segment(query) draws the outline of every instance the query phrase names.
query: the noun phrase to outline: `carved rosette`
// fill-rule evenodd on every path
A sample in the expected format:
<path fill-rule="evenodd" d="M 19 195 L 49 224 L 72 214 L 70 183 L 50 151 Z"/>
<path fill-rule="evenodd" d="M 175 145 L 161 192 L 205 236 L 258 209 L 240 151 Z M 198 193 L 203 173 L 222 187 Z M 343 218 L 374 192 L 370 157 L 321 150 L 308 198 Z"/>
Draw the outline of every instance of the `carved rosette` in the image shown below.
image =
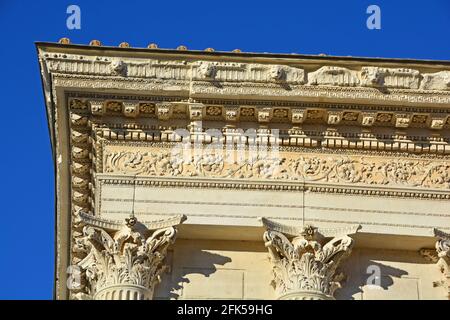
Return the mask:
<path fill-rule="evenodd" d="M 113 300 L 152 300 L 155 287 L 160 282 L 160 276 L 166 268 L 164 261 L 168 248 L 175 240 L 177 231 L 175 225 L 181 223 L 186 218 L 182 216 L 151 223 L 150 227 L 140 223 L 133 217 L 125 220 L 123 225 L 90 217 L 83 213 L 80 218 L 84 219 L 83 237 L 79 238 L 76 245 L 78 250 L 85 253 L 85 258 L 77 264 L 81 268 L 82 286 L 72 292 L 75 299 Z"/>
<path fill-rule="evenodd" d="M 318 232 L 317 228 L 310 226 L 299 228 L 284 226 L 263 218 L 262 221 L 268 230 L 264 233 L 265 245 L 268 249 L 273 268 L 274 279 L 273 283 L 278 299 L 283 300 L 334 300 L 334 291 L 340 287 L 340 281 L 344 278 L 343 274 L 336 271 L 342 260 L 350 254 L 354 241 L 349 235 L 359 230 L 359 225 L 348 229 L 334 230 L 330 233 L 334 235 L 328 242 L 326 235 Z"/>

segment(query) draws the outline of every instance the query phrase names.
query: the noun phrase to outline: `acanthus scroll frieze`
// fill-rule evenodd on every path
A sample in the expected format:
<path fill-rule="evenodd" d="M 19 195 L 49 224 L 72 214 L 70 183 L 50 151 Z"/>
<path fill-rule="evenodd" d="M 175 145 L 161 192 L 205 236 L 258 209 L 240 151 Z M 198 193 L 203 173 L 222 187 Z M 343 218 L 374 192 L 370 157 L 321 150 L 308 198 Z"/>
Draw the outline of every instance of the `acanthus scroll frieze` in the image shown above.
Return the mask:
<path fill-rule="evenodd" d="M 202 154 L 188 155 L 179 150 L 142 148 L 116 151 L 108 149 L 104 152 L 103 165 L 104 173 L 119 174 L 129 174 L 145 176 L 226 178 L 241 179 L 263 179 L 279 181 L 291 181 L 322 182 L 378 186 L 414 187 L 423 188 L 450 189 L 450 165 L 445 161 L 435 161 L 419 159 L 408 159 L 368 157 L 320 154 L 302 155 L 286 152 L 281 152 L 276 156 L 270 153 L 256 154 L 247 153 L 243 154 L 239 161 L 229 161 L 225 153 L 207 151 Z"/>

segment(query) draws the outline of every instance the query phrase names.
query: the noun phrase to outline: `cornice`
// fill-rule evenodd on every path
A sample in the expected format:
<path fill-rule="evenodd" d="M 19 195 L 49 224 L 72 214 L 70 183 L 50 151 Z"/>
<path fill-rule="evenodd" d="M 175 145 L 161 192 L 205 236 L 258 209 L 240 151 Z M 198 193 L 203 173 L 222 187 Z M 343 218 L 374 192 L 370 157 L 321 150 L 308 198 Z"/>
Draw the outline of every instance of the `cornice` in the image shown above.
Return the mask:
<path fill-rule="evenodd" d="M 292 65 L 283 61 L 268 63 L 231 62 L 219 58 L 213 61 L 196 59 L 192 60 L 176 60 L 163 56 L 150 59 L 115 56 L 96 56 L 40 52 L 40 59 L 54 78 L 55 85 L 64 87 L 95 88 L 144 91 L 187 92 L 190 98 L 203 98 L 225 96 L 232 98 L 253 97 L 257 96 L 275 101 L 287 99 L 313 101 L 319 98 L 334 101 L 365 101 L 370 104 L 382 102 L 395 105 L 416 105 L 423 104 L 436 106 L 448 104 L 450 100 L 450 72 L 447 68 L 425 69 L 421 70 L 403 67 L 400 63 L 396 68 L 370 65 L 355 65 L 347 66 L 337 63 L 333 65 L 326 64 L 318 65 L 298 64 Z"/>
<path fill-rule="evenodd" d="M 176 58 L 185 57 L 198 59 L 198 57 L 218 57 L 234 59 L 246 59 L 254 61 L 258 59 L 265 59 L 269 61 L 279 60 L 281 59 L 288 62 L 294 62 L 300 60 L 308 61 L 312 63 L 343 62 L 353 62 L 387 64 L 398 64 L 432 66 L 450 66 L 450 60 L 413 59 L 407 58 L 393 58 L 371 57 L 349 56 L 338 56 L 322 54 L 318 55 L 310 54 L 289 53 L 245 52 L 238 50 L 229 51 L 211 50 L 184 50 L 165 48 L 159 48 L 155 46 L 150 46 L 146 48 L 107 46 L 108 45 L 97 46 L 78 44 L 65 44 L 53 42 L 43 42 L 39 41 L 35 43 L 37 50 L 45 51 L 51 53 L 89 54 L 117 55 L 128 56 L 136 56 L 145 57 L 163 55 Z"/>
<path fill-rule="evenodd" d="M 378 106 L 358 104 L 344 104 L 295 102 L 269 103 L 262 101 L 255 101 L 241 100 L 230 106 L 227 100 L 217 99 L 213 100 L 172 97 L 170 98 L 158 96 L 136 96 L 92 95 L 72 94 L 76 97 L 69 98 L 69 106 L 73 109 L 97 117 L 122 117 L 126 119 L 143 118 L 151 118 L 160 120 L 162 124 L 169 124 L 168 120 L 181 119 L 188 121 L 217 121 L 229 126 L 238 127 L 240 122 L 252 122 L 259 126 L 281 123 L 292 125 L 294 129 L 300 129 L 304 125 L 310 124 L 326 126 L 332 128 L 347 126 L 353 127 L 357 126 L 365 129 L 373 127 L 390 127 L 399 130 L 405 130 L 409 128 L 425 128 L 434 131 L 450 128 L 450 114 L 444 106 L 439 109 L 429 107 L 409 108 L 394 106 Z"/>

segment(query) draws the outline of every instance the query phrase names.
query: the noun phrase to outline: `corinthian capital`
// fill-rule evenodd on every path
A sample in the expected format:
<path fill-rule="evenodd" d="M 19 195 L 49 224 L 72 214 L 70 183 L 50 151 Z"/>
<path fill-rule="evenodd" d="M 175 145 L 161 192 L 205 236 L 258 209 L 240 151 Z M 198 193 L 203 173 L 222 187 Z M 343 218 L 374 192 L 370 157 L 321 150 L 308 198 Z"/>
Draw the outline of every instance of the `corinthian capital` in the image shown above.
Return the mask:
<path fill-rule="evenodd" d="M 86 256 L 78 264 L 81 270 L 82 280 L 82 286 L 72 291 L 72 296 L 77 299 L 114 300 L 148 300 L 153 298 L 153 293 L 156 285 L 160 280 L 160 276 L 166 267 L 164 261 L 168 247 L 176 240 L 176 226 L 185 220 L 185 216 L 177 216 L 167 219 L 145 223 L 140 223 L 133 217 L 126 219 L 123 224 L 97 218 L 80 212 L 80 218 L 83 224 L 83 236 L 79 238 L 75 246 L 79 252 L 83 252 Z"/>
<path fill-rule="evenodd" d="M 434 236 L 438 239 L 435 246 L 436 251 L 428 249 L 423 249 L 419 251 L 426 259 L 436 263 L 438 267 L 442 274 L 442 281 L 434 282 L 434 286 L 439 287 L 443 287 L 446 291 L 447 296 L 450 300 L 450 234 L 444 232 L 435 228 L 434 227 L 433 232 Z"/>
<path fill-rule="evenodd" d="M 343 274 L 336 271 L 342 260 L 350 254 L 354 241 L 349 235 L 357 232 L 360 226 L 354 226 L 349 228 L 328 230 L 329 229 L 319 230 L 311 226 L 299 227 L 285 226 L 261 217 L 262 224 L 268 229 L 264 234 L 265 245 L 268 249 L 273 267 L 274 278 L 273 283 L 277 293 L 278 299 L 315 299 L 319 300 L 334 299 L 333 295 L 335 290 L 340 287 L 340 282 L 343 278 Z"/>

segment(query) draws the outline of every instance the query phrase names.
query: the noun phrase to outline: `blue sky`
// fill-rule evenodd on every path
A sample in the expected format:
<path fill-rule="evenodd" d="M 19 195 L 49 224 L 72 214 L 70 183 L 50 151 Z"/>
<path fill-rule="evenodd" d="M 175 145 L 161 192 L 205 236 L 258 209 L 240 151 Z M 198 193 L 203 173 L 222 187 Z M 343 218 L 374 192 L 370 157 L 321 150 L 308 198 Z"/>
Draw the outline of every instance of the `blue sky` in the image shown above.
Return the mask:
<path fill-rule="evenodd" d="M 43 1 L 0 0 L 0 18 L 1 42 L 0 59 L 2 74 L 0 78 L 3 111 L 1 167 L 3 176 L 2 191 L 2 218 L 0 237 L 0 299 L 52 299 L 54 251 L 54 180 L 52 159 L 34 41 L 56 41 L 62 37 L 69 37 L 73 43 L 86 44 L 94 38 L 106 45 L 116 45 L 125 40 L 132 46 L 144 47 L 153 42 L 164 48 L 174 48 L 182 44 L 191 49 L 201 50 L 209 47 L 226 51 L 238 48 L 245 52 L 264 52 L 342 55 L 450 60 L 450 0 L 408 1 L 355 0 L 337 1 L 261 1 L 151 1 Z M 67 8 L 72 3 L 81 8 L 81 30 L 68 30 L 66 26 Z M 366 9 L 373 3 L 381 8 L 381 30 L 368 30 Z"/>

